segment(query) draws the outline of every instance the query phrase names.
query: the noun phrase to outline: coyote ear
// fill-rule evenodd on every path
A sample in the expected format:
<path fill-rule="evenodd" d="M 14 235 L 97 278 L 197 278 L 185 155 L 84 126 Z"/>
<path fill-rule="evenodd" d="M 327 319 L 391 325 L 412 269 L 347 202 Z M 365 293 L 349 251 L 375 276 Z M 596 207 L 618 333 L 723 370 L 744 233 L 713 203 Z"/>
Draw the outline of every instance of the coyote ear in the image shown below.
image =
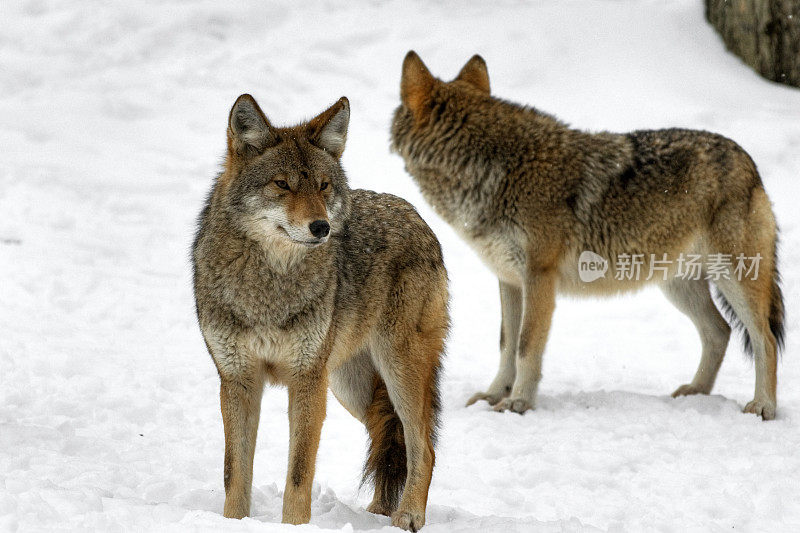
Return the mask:
<path fill-rule="evenodd" d="M 253 97 L 248 94 L 242 94 L 235 102 L 230 112 L 228 133 L 232 148 L 241 155 L 251 156 L 256 155 L 275 143 L 277 138 L 269 122 Z"/>
<path fill-rule="evenodd" d="M 310 141 L 331 154 L 339 159 L 344 151 L 350 115 L 349 100 L 345 97 L 341 97 L 335 104 L 313 119 L 308 124 L 307 129 Z"/>
<path fill-rule="evenodd" d="M 419 56 L 413 50 L 408 52 L 403 62 L 401 80 L 401 100 L 403 105 L 417 115 L 422 111 L 429 98 L 434 85 L 435 79 L 425 65 Z"/>
<path fill-rule="evenodd" d="M 466 81 L 486 94 L 490 94 L 490 85 L 487 66 L 484 60 L 481 56 L 476 54 L 466 63 L 457 76 L 456 80 Z"/>

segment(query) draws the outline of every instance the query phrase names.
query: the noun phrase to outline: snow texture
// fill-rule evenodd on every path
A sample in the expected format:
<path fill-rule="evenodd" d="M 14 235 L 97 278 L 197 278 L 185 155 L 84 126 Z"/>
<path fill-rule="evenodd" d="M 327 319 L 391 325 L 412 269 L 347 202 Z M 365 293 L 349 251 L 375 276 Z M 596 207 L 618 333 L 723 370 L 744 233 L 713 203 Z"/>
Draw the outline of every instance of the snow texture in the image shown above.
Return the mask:
<path fill-rule="evenodd" d="M 239 93 L 252 92 L 274 124 L 289 124 L 313 116 L 345 94 L 351 101 L 352 121 L 343 161 L 353 186 L 395 193 L 413 202 L 441 239 L 451 280 L 453 326 L 443 382 L 443 424 L 429 500 L 426 531 L 796 531 L 800 526 L 800 374 L 797 310 L 799 297 L 800 91 L 765 81 L 731 54 L 704 20 L 701 1 L 479 1 L 223 2 L 3 1 L 0 7 L 0 276 L 0 530 L 289 531 L 280 521 L 288 442 L 286 391 L 275 388 L 265 392 L 255 462 L 252 518 L 238 521 L 223 519 L 223 438 L 216 374 L 195 323 L 188 251 L 196 218 L 224 152 L 227 112 Z M 654 289 L 610 300 L 559 300 L 547 349 L 537 411 L 521 415 L 491 412 L 486 404 L 463 407 L 469 395 L 488 386 L 498 365 L 499 301 L 495 277 L 423 200 L 398 157 L 388 152 L 388 124 L 398 100 L 401 60 L 413 48 L 441 78 L 453 77 L 474 52 L 487 59 L 494 94 L 543 109 L 581 128 L 612 131 L 677 126 L 714 130 L 737 140 L 757 161 L 782 229 L 781 263 L 786 297 L 788 342 L 779 370 L 778 420 L 767 423 L 739 411 L 753 393 L 754 369 L 733 341 L 712 396 L 671 399 L 668 393 L 692 378 L 701 348 L 693 326 Z M 331 397 L 317 462 L 311 524 L 302 531 L 388 531 L 390 519 L 365 512 L 371 493 L 357 488 L 367 442 L 364 428 Z"/>

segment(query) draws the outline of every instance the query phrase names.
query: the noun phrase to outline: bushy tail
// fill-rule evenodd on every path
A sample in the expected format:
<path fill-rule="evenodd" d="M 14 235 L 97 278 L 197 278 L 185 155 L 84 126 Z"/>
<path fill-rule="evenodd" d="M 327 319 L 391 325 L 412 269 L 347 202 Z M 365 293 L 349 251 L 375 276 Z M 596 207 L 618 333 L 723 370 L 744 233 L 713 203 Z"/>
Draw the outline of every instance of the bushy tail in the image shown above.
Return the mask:
<path fill-rule="evenodd" d="M 780 285 L 781 281 L 777 266 L 777 238 L 773 252 L 773 264 L 770 307 L 769 321 L 771 332 L 775 338 L 778 354 L 783 350 L 785 333 L 784 328 L 784 322 L 785 314 L 783 297 Z"/>
<path fill-rule="evenodd" d="M 778 354 L 783 350 L 785 334 L 784 325 L 784 305 L 782 291 L 780 285 L 781 280 L 777 265 L 777 239 L 776 237 L 773 251 L 772 272 L 771 270 L 770 304 L 768 321 L 771 332 L 774 337 Z M 718 288 L 716 294 L 722 308 L 732 328 L 742 332 L 745 354 L 750 357 L 754 357 L 752 342 L 748 331 L 732 306 Z"/>
<path fill-rule="evenodd" d="M 366 425 L 370 438 L 368 454 L 364 469 L 362 484 L 370 482 L 374 484 L 376 491 L 383 495 L 385 503 L 389 504 L 392 508 L 396 508 L 406 480 L 407 473 L 406 450 L 402 423 L 391 402 L 384 381 L 376 377 L 376 384 L 373 400 L 366 413 Z"/>
<path fill-rule="evenodd" d="M 382 379 L 376 377 L 375 389 L 372 402 L 366 413 L 366 425 L 370 438 L 370 442 L 361 485 L 372 482 L 377 493 L 383 494 L 383 504 L 390 509 L 396 509 L 407 478 L 407 457 L 403 425 L 390 400 L 386 386 Z M 432 445 L 436 444 L 441 404 L 439 390 L 440 367 L 438 362 L 433 369 L 429 385 L 430 408 L 426 409 Z"/>

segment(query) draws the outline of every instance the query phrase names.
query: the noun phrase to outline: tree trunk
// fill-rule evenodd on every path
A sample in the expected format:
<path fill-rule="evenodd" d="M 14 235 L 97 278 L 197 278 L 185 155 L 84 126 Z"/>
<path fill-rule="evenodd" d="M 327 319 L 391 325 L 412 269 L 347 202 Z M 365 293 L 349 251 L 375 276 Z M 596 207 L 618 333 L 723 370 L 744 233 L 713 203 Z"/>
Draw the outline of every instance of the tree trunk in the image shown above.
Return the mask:
<path fill-rule="evenodd" d="M 721 35 L 728 49 L 740 57 L 763 76 L 774 81 L 800 87 L 800 0 L 706 0 L 706 17 L 711 24 Z"/>

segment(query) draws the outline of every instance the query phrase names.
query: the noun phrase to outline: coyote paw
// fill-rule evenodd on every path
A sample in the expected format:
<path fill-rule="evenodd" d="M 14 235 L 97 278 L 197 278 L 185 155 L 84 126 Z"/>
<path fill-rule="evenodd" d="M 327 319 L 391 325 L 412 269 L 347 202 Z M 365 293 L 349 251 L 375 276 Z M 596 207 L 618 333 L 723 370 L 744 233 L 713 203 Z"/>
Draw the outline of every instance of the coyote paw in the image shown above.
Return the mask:
<path fill-rule="evenodd" d="M 494 394 L 487 392 L 479 392 L 475 394 L 467 401 L 466 406 L 470 406 L 479 401 L 484 400 L 488 403 L 493 406 L 497 404 L 502 400 L 504 396 L 499 394 Z"/>
<path fill-rule="evenodd" d="M 528 410 L 533 410 L 533 405 L 530 401 L 520 398 L 505 398 L 494 406 L 494 410 L 500 412 L 508 410 L 521 414 Z"/>
<path fill-rule="evenodd" d="M 371 513 L 376 514 L 387 516 L 391 516 L 392 512 L 388 505 L 382 502 L 373 501 L 367 506 L 366 510 Z"/>
<path fill-rule="evenodd" d="M 755 414 L 762 417 L 763 420 L 771 420 L 775 418 L 776 406 L 774 402 L 770 401 L 756 400 L 754 399 L 747 404 L 742 412 Z"/>
<path fill-rule="evenodd" d="M 684 384 L 679 387 L 670 395 L 674 398 L 681 396 L 685 396 L 699 394 L 709 394 L 710 391 L 706 390 L 694 385 L 690 384 Z"/>
<path fill-rule="evenodd" d="M 405 530 L 416 532 L 425 525 L 425 517 L 424 512 L 420 513 L 411 511 L 404 511 L 398 510 L 391 515 L 391 521 L 393 526 L 401 528 Z"/>

